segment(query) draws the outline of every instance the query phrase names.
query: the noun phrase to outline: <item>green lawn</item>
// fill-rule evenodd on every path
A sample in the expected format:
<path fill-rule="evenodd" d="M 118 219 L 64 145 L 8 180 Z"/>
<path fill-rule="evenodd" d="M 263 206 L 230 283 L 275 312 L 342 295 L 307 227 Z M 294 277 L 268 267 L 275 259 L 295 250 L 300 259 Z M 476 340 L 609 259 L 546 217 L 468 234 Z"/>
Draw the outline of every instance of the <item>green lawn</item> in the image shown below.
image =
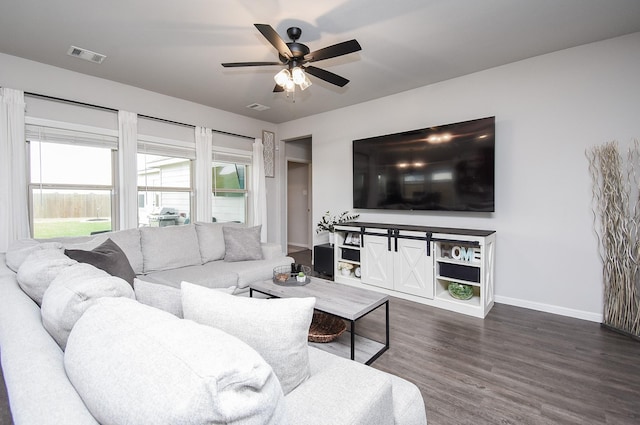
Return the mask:
<path fill-rule="evenodd" d="M 52 221 L 34 222 L 34 238 L 50 238 L 64 236 L 84 236 L 89 235 L 93 232 L 111 230 L 111 221 L 88 221 L 84 220 L 80 221 Z"/>

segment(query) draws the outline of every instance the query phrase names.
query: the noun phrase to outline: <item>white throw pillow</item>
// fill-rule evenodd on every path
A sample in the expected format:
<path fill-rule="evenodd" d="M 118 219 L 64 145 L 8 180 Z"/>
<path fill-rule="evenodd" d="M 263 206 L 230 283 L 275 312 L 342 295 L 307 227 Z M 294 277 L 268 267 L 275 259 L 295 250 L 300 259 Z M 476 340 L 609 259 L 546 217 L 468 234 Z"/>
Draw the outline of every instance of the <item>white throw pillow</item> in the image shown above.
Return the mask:
<path fill-rule="evenodd" d="M 134 293 L 130 284 L 123 279 L 110 275 L 104 271 L 86 263 L 78 263 L 63 269 L 52 282 L 44 294 L 42 301 L 41 313 L 43 325 L 60 347 L 64 350 L 70 333 L 75 324 L 89 307 L 93 305 L 101 297 L 123 297 L 134 298 Z"/>
<path fill-rule="evenodd" d="M 255 349 L 271 366 L 275 372 L 286 395 L 309 377 L 310 371 L 307 340 L 316 298 L 260 299 L 234 296 L 186 282 L 182 282 L 182 298 L 184 317 L 191 320 L 220 329 L 239 338 Z"/>
<path fill-rule="evenodd" d="M 174 269 L 192 265 L 201 264 L 201 258 L 195 226 L 191 225 L 185 225 L 162 227 L 144 227 L 140 229 L 141 240 L 141 244 L 144 266 L 144 273 L 148 273 L 154 271 Z"/>
<path fill-rule="evenodd" d="M 271 368 L 255 351 L 238 339 L 219 330 L 181 319 L 162 311 L 125 298 L 104 298 L 85 312 L 71 332 L 64 357 L 64 364 L 69 379 L 93 416 L 102 424 L 191 424 L 272 425 L 287 424 L 283 393 Z"/>
<path fill-rule="evenodd" d="M 64 255 L 61 249 L 55 248 L 34 250 L 24 261 L 20 266 L 17 273 L 17 280 L 22 290 L 39 305 L 42 303 L 42 298 L 47 288 L 60 272 L 70 266 L 78 262 Z"/>
<path fill-rule="evenodd" d="M 183 314 L 181 294 L 181 289 L 162 284 L 145 281 L 137 278 L 134 281 L 134 291 L 137 300 L 142 303 L 162 310 L 172 314 L 183 319 Z M 235 285 L 234 287 L 216 289 L 232 295 L 236 289 Z"/>

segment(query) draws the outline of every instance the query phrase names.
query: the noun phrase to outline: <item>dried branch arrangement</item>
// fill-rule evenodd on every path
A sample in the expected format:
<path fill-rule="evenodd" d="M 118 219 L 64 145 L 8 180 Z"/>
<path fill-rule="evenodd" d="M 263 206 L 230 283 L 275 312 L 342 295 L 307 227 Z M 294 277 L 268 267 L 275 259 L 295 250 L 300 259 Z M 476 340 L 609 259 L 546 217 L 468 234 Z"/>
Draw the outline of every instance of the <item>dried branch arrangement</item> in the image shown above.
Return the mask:
<path fill-rule="evenodd" d="M 594 227 L 599 243 L 599 251 L 603 264 L 604 304 L 604 324 L 635 336 L 640 336 L 640 237 L 639 233 L 640 217 L 640 180 L 637 173 L 640 169 L 640 152 L 637 140 L 629 150 L 625 161 L 618 151 L 617 142 L 610 142 L 603 145 L 594 147 L 586 152 L 589 163 L 589 170 L 592 180 Z"/>

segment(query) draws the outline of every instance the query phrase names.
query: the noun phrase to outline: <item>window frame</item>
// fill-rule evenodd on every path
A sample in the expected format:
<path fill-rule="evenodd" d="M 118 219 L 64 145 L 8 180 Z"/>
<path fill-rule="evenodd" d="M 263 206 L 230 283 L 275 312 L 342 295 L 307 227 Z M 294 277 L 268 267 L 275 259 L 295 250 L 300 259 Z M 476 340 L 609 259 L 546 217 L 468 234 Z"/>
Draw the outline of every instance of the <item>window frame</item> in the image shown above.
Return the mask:
<path fill-rule="evenodd" d="M 242 193 L 244 200 L 244 216 L 243 223 L 247 224 L 252 214 L 252 204 L 251 200 L 252 192 L 252 164 L 253 152 L 229 148 L 223 148 L 214 146 L 212 149 L 211 175 L 212 174 L 211 188 L 212 198 L 211 211 L 213 216 L 213 202 L 217 193 Z M 245 189 L 217 189 L 215 183 L 215 174 L 213 171 L 215 163 L 232 164 L 240 164 L 245 166 Z"/>
<path fill-rule="evenodd" d="M 109 191 L 111 209 L 110 213 L 111 223 L 111 231 L 119 230 L 119 202 L 117 194 L 119 189 L 118 146 L 118 131 L 72 123 L 62 122 L 27 116 L 25 120 L 25 138 L 28 208 L 30 231 L 31 237 L 35 237 L 34 197 L 37 190 L 102 190 Z M 90 184 L 46 183 L 42 182 L 34 183 L 31 179 L 32 162 L 31 153 L 31 142 L 48 143 L 62 145 L 80 146 L 109 149 L 111 165 L 111 185 Z M 84 141 L 77 141 L 84 136 L 88 139 Z M 38 138 L 38 129 L 42 132 Z M 72 140 L 74 136 L 75 132 L 76 141 Z"/>

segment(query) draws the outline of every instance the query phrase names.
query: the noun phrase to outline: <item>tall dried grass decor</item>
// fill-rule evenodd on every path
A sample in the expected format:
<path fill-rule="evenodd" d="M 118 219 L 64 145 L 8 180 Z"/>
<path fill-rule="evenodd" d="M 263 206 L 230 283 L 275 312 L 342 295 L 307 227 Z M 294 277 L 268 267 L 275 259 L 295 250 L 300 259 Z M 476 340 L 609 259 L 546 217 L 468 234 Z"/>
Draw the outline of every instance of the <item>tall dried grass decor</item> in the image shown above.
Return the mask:
<path fill-rule="evenodd" d="M 604 304 L 603 325 L 633 336 L 637 338 L 640 334 L 640 239 L 639 231 L 640 221 L 640 156 L 639 145 L 637 141 L 628 149 L 626 160 L 620 155 L 617 142 L 611 142 L 592 148 L 586 152 L 589 163 L 589 171 L 592 178 L 594 228 L 598 238 L 600 254 L 603 264 Z"/>

